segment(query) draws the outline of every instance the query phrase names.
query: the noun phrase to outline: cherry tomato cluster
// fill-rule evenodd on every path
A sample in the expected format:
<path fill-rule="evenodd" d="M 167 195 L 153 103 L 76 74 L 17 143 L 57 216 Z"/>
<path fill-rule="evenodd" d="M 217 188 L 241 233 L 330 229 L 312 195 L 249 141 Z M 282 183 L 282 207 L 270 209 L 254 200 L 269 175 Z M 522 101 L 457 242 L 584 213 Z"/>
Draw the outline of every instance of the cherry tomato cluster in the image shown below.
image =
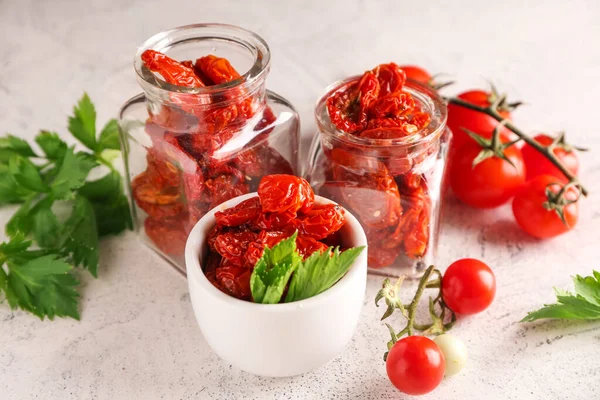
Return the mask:
<path fill-rule="evenodd" d="M 231 208 L 215 213 L 216 224 L 209 233 L 208 242 L 210 250 L 204 271 L 210 282 L 225 293 L 244 300 L 251 300 L 250 277 L 256 263 L 262 255 L 265 246 L 271 248 L 280 241 L 291 236 L 294 232 L 298 231 L 296 242 L 298 252 L 305 258 L 317 251 L 323 252 L 331 245 L 339 245 L 335 235 L 345 223 L 344 210 L 336 204 L 314 205 L 314 193 L 307 180 L 291 175 L 277 174 L 263 177 L 258 187 L 258 197 L 252 197 Z"/>
<path fill-rule="evenodd" d="M 520 148 L 520 142 L 512 144 L 518 137 L 490 115 L 455 104 L 448 104 L 448 125 L 453 133 L 450 155 L 450 184 L 457 197 L 466 204 L 478 208 L 491 208 L 499 206 L 514 198 L 512 205 L 514 217 L 522 229 L 534 237 L 545 238 L 556 236 L 573 228 L 577 221 L 578 214 L 577 191 L 574 187 L 568 188 L 564 194 L 557 196 L 562 186 L 569 180 L 547 157 L 530 144 L 525 144 Z M 571 147 L 564 142 L 563 137 L 555 138 L 545 134 L 540 134 L 532 138 L 540 145 L 549 149 L 573 175 L 577 174 L 579 166 L 577 155 Z M 459 94 L 457 98 L 481 107 L 488 107 L 496 101 L 498 94 L 494 91 L 472 90 Z M 507 121 L 511 121 L 510 106 L 501 103 L 496 110 Z M 482 151 L 494 152 L 489 158 L 479 161 Z M 469 131 L 489 141 L 475 140 L 465 131 Z M 495 130 L 497 135 L 494 147 L 492 139 Z"/>
<path fill-rule="evenodd" d="M 443 377 L 457 374 L 466 365 L 467 351 L 463 341 L 445 332 L 452 323 L 445 325 L 443 320 L 431 310 L 433 323 L 430 327 L 424 330 L 424 334 L 440 334 L 433 340 L 421 335 L 411 335 L 397 340 L 393 336 L 393 344 L 387 355 L 386 362 L 386 370 L 391 383 L 402 392 L 412 395 L 420 395 L 433 391 L 441 382 Z M 495 276 L 490 268 L 481 261 L 473 259 L 461 259 L 450 265 L 438 283 L 443 305 L 457 314 L 468 315 L 478 313 L 486 309 L 492 302 L 495 296 L 496 288 Z M 414 309 L 407 312 L 409 324 L 414 324 Z M 429 284 L 427 275 L 420 283 L 420 286 Z M 389 296 L 389 290 L 386 294 L 384 285 L 384 297 Z M 417 293 L 415 307 L 420 299 Z M 440 318 L 436 324 L 436 318 Z"/>
<path fill-rule="evenodd" d="M 394 62 L 380 65 L 365 73 L 359 78 L 336 89 L 326 101 L 330 122 L 340 131 L 370 141 L 361 145 L 339 144 L 331 148 L 325 148 L 327 163 L 324 173 L 329 184 L 321 189 L 323 194 L 341 203 L 358 217 L 365 229 L 369 243 L 369 267 L 383 267 L 392 265 L 401 253 L 418 260 L 426 253 L 429 241 L 429 227 L 432 204 L 425 175 L 413 172 L 415 165 L 421 160 L 408 157 L 405 148 L 396 152 L 387 147 L 380 157 L 365 153 L 365 147 L 374 140 L 393 140 L 418 135 L 430 125 L 431 117 L 411 94 L 404 90 L 407 74 Z"/>
<path fill-rule="evenodd" d="M 150 117 L 146 123 L 146 131 L 153 145 L 147 149 L 147 169 L 132 180 L 132 193 L 137 205 L 149 215 L 144 224 L 146 234 L 162 252 L 171 255 L 182 255 L 189 229 L 210 209 L 231 198 L 256 190 L 261 177 L 274 173 L 293 174 L 293 168 L 282 155 L 268 144 L 268 138 L 276 122 L 276 117 L 259 94 L 249 92 L 243 85 L 244 79 L 231 65 L 227 59 L 207 55 L 196 60 L 179 62 L 157 51 L 147 50 L 140 57 L 148 70 L 161 76 L 168 84 L 189 88 L 201 88 L 235 82 L 240 84 L 212 95 L 187 93 L 175 90 L 170 92 L 170 103 L 161 105 L 158 109 L 149 108 Z M 252 138 L 241 148 L 223 150 L 224 146 L 243 132 L 252 131 Z M 250 118 L 253 122 L 252 128 L 248 129 Z"/>

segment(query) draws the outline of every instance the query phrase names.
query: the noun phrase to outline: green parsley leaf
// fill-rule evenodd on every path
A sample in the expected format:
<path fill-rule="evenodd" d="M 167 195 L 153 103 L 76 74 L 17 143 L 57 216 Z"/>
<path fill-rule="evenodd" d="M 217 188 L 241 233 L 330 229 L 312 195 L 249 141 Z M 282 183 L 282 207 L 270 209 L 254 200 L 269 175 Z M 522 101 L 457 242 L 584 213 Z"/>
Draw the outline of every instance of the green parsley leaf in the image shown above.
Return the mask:
<path fill-rule="evenodd" d="M 23 187 L 36 192 L 48 192 L 48 187 L 43 183 L 42 178 L 37 168 L 29 159 L 16 154 L 13 154 L 9 159 L 8 170 L 13 176 L 16 182 Z"/>
<path fill-rule="evenodd" d="M 74 137 L 91 150 L 96 151 L 97 149 L 96 134 L 96 113 L 95 108 L 86 92 L 74 108 L 74 116 L 69 117 L 69 130 Z"/>
<path fill-rule="evenodd" d="M 111 119 L 103 128 L 100 134 L 98 143 L 99 147 L 98 151 L 102 151 L 106 149 L 120 150 L 119 128 L 116 119 Z"/>
<path fill-rule="evenodd" d="M 22 139 L 9 134 L 4 137 L 0 137 L 0 149 L 4 150 L 8 150 L 9 152 L 13 152 L 24 157 L 37 157 L 36 153 L 32 149 L 26 141 Z"/>
<path fill-rule="evenodd" d="M 66 152 L 68 147 L 66 143 L 59 137 L 57 133 L 46 131 L 42 131 L 36 136 L 35 140 L 49 160 L 61 160 L 64 156 Z"/>
<path fill-rule="evenodd" d="M 51 185 L 51 189 L 53 194 L 56 199 L 74 199 L 73 190 L 77 189 L 83 185 L 90 171 L 98 165 L 91 155 L 82 152 L 74 153 L 74 148 L 69 148 L 65 154 L 61 165 Z"/>
<path fill-rule="evenodd" d="M 600 319 L 600 273 L 593 270 L 593 276 L 583 277 L 577 275 L 572 278 L 574 283 L 575 290 L 574 294 L 567 291 L 555 288 L 557 299 L 557 303 L 544 305 L 541 309 L 531 312 L 519 322 L 529 322 L 537 320 L 551 318 L 562 319 L 596 320 Z"/>
<path fill-rule="evenodd" d="M 60 224 L 56 216 L 51 209 L 51 202 L 35 212 L 33 216 L 33 235 L 37 243 L 42 247 L 54 247 L 58 245 L 59 239 Z"/>
<path fill-rule="evenodd" d="M 18 235 L 26 236 L 30 233 L 33 227 L 33 220 L 32 216 L 30 212 L 33 201 L 31 198 L 22 204 L 12 216 L 7 223 L 5 227 L 5 231 L 8 236 L 12 238 Z"/>
<path fill-rule="evenodd" d="M 8 266 L 9 273 L 6 279 L 6 291 L 8 303 L 14 308 L 18 306 L 33 313 L 42 319 L 46 316 L 51 320 L 56 316 L 70 316 L 78 320 L 77 302 L 78 294 L 74 289 L 78 282 L 70 273 L 72 266 L 66 263 L 55 254 L 49 254 L 28 261 L 22 264 L 18 264 L 9 261 Z"/>
<path fill-rule="evenodd" d="M 92 205 L 84 196 L 77 196 L 75 199 L 72 214 L 65 222 L 64 226 L 64 230 L 62 234 L 61 247 L 65 252 L 71 255 L 75 265 L 80 265 L 87 269 L 95 277 L 97 277 L 97 271 L 99 255 L 98 252 L 98 233 L 96 223 L 96 219 Z"/>
<path fill-rule="evenodd" d="M 0 163 L 0 205 L 3 204 L 19 203 L 31 196 L 34 192 L 29 189 L 18 184 L 13 175 L 10 171 L 8 166 Z"/>
<path fill-rule="evenodd" d="M 123 191 L 123 185 L 121 176 L 117 172 L 113 171 L 98 180 L 86 182 L 79 190 L 78 193 L 90 200 L 96 217 L 97 227 L 99 236 L 119 233 L 126 229 L 133 229 L 129 202 Z"/>
<path fill-rule="evenodd" d="M 255 303 L 270 304 L 274 304 L 279 303 L 290 277 L 301 261 L 301 257 L 296 250 L 296 245 L 297 231 L 289 238 L 281 241 L 271 248 L 265 247 L 263 254 L 255 266 L 250 281 L 250 285 L 253 299 Z"/>
<path fill-rule="evenodd" d="M 24 235 L 17 235 L 8 242 L 4 242 L 0 244 L 0 257 L 7 259 L 14 256 L 27 250 L 32 243 L 30 240 L 26 240 Z"/>
<path fill-rule="evenodd" d="M 330 288 L 344 276 L 360 253 L 363 251 L 364 247 L 359 247 L 353 248 L 340 252 L 339 247 L 334 249 L 330 247 L 326 252 L 315 252 L 300 264 L 292 277 L 285 301 L 290 302 L 306 299 L 317 295 Z"/>

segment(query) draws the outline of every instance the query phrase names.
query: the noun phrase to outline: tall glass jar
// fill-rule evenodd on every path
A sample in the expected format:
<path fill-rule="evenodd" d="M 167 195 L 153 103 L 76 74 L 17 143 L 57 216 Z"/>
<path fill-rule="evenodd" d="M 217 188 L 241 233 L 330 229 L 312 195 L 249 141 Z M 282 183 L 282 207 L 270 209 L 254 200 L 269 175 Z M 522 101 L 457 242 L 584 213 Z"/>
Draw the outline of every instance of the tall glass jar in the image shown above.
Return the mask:
<path fill-rule="evenodd" d="M 406 275 L 417 278 L 427 266 L 434 262 L 438 239 L 441 205 L 445 185 L 444 178 L 447 152 L 451 133 L 446 126 L 447 110 L 443 99 L 431 88 L 409 80 L 402 90 L 412 95 L 419 108 L 430 115 L 431 121 L 426 128 L 416 133 L 397 139 L 368 139 L 338 130 L 331 121 L 326 104 L 328 98 L 338 91 L 344 90 L 359 80 L 360 75 L 333 84 L 326 90 L 326 94 L 318 101 L 315 111 L 318 131 L 311 148 L 307 177 L 317 194 L 330 198 L 344 206 L 360 220 L 368 239 L 369 272 L 392 276 Z"/>
<path fill-rule="evenodd" d="M 125 102 L 120 112 L 119 123 L 125 158 L 133 214 L 137 230 L 147 244 L 185 273 L 183 254 L 188 233 L 197 221 L 212 208 L 233 197 L 255 191 L 262 176 L 276 173 L 297 174 L 299 122 L 297 113 L 288 101 L 266 89 L 265 81 L 269 71 L 270 53 L 267 44 L 258 35 L 235 26 L 211 24 L 200 24 L 181 27 L 155 35 L 144 43 L 137 52 L 134 63 L 138 81 L 144 92 Z M 151 72 L 141 59 L 143 53 L 149 49 L 163 53 L 177 61 L 192 60 L 211 54 L 228 60 L 241 76 L 231 82 L 193 88 L 174 85 L 165 81 L 162 76 Z"/>

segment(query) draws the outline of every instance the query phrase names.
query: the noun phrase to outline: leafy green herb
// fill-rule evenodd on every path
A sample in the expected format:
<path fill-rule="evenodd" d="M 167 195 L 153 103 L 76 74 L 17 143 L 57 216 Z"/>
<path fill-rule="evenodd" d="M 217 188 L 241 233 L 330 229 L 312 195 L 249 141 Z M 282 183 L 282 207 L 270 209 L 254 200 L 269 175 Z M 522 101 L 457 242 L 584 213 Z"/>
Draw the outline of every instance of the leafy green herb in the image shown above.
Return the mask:
<path fill-rule="evenodd" d="M 14 237 L 11 241 L 0 244 L 0 291 L 4 292 L 10 307 L 14 309 L 18 307 L 22 309 L 33 313 L 42 319 L 47 316 L 50 320 L 56 316 L 63 317 L 68 316 L 79 320 L 77 301 L 79 295 L 75 289 L 78 282 L 72 274 L 73 267 L 64 261 L 58 254 L 27 250 L 33 242 L 24 240 L 22 236 Z M 6 264 L 6 271 L 2 266 Z"/>
<path fill-rule="evenodd" d="M 297 231 L 289 238 L 281 241 L 272 248 L 265 247 L 263 254 L 255 266 L 250 281 L 250 285 L 253 299 L 255 303 L 272 304 L 279 303 L 291 275 L 300 263 L 302 259 L 296 250 L 296 243 Z"/>
<path fill-rule="evenodd" d="M 360 253 L 363 251 L 364 247 L 356 247 L 340 252 L 339 247 L 334 249 L 330 247 L 329 250 L 322 253 L 318 252 L 314 253 L 301 263 L 292 277 L 287 295 L 285 301 L 290 302 L 306 299 L 317 295 L 330 288 L 344 276 Z"/>
<path fill-rule="evenodd" d="M 529 322 L 541 319 L 547 319 L 549 318 L 560 319 L 596 320 L 600 319 L 600 272 L 594 270 L 592 276 L 582 277 L 578 275 L 572 277 L 574 284 L 575 293 L 570 292 L 555 288 L 555 292 L 557 299 L 557 303 L 544 305 L 541 309 L 531 312 L 519 322 Z"/>
<path fill-rule="evenodd" d="M 353 248 L 340 252 L 339 248 L 331 247 L 323 253 L 316 252 L 303 261 L 296 248 L 297 231 L 291 237 L 280 242 L 271 249 L 265 248 L 262 256 L 255 266 L 250 280 L 250 284 L 253 300 L 257 303 L 274 304 L 280 302 L 286 287 L 289 283 L 288 291 L 284 302 L 299 301 L 316 295 L 328 289 L 341 279 L 364 248 L 364 247 Z"/>
<path fill-rule="evenodd" d="M 68 145 L 56 132 L 41 131 L 34 140 L 43 152 L 38 155 L 26 141 L 11 135 L 0 138 L 0 204 L 22 203 L 5 226 L 7 235 L 13 239 L 0 245 L 0 294 L 4 294 L 11 308 L 19 307 L 41 317 L 68 316 L 78 319 L 77 303 L 79 295 L 76 289 L 77 281 L 72 274 L 73 266 L 81 266 L 97 277 L 99 256 L 98 249 L 99 237 L 133 228 L 128 200 L 123 191 L 123 180 L 110 161 L 120 148 L 117 122 L 113 119 L 106 124 L 96 138 L 96 108 L 85 93 L 74 109 L 74 115 L 69 118 L 69 132 L 91 151 L 78 151 Z M 109 172 L 97 180 L 88 182 L 88 174 L 97 168 L 104 168 Z M 40 249 L 28 250 L 33 243 L 25 238 L 32 238 Z M 69 210 L 64 216 L 59 212 L 61 208 Z"/>

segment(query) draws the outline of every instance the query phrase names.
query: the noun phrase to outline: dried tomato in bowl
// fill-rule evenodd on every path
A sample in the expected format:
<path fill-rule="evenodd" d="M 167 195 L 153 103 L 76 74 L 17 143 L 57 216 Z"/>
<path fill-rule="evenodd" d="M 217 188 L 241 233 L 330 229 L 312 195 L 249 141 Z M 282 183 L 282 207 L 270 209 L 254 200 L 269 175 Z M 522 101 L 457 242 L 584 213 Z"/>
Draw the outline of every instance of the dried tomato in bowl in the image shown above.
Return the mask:
<path fill-rule="evenodd" d="M 234 26 L 205 24 L 182 27 L 157 34 L 141 46 L 135 58 L 135 68 L 144 93 L 128 101 L 121 110 L 120 119 L 121 134 L 128 150 L 127 167 L 137 224 L 151 244 L 184 271 L 183 246 L 190 227 L 210 210 L 227 200 L 256 190 L 261 177 L 272 174 L 293 174 L 297 171 L 298 143 L 298 115 L 286 100 L 266 89 L 266 80 L 270 65 L 270 51 L 264 40 L 253 33 Z M 198 54 L 199 49 L 211 49 L 212 54 Z M 263 223 L 276 225 L 276 217 L 270 216 L 271 220 Z M 237 276 L 232 268 L 227 277 Z"/>
<path fill-rule="evenodd" d="M 359 219 L 366 233 L 369 244 L 368 262 L 370 268 L 389 275 L 417 274 L 433 261 L 439 227 L 441 195 L 445 187 L 444 179 L 447 149 L 451 134 L 446 127 L 446 105 L 437 93 L 429 87 L 407 79 L 403 70 L 394 63 L 380 65 L 360 75 L 332 84 L 318 103 L 315 111 L 318 129 L 309 159 L 308 178 L 317 194 L 328 197 L 345 207 Z"/>
<path fill-rule="evenodd" d="M 304 260 L 316 252 L 322 253 L 332 246 L 339 246 L 336 235 L 345 223 L 344 209 L 337 204 L 314 205 L 314 191 L 307 181 L 299 177 L 283 174 L 276 174 L 263 177 L 258 187 L 258 196 L 247 199 L 233 207 L 214 213 L 215 223 L 207 238 L 210 250 L 205 263 L 205 273 L 213 285 L 229 295 L 245 300 L 250 300 L 250 279 L 253 268 L 261 257 L 266 247 L 271 248 L 283 240 L 291 237 L 296 234 L 296 250 Z M 285 222 L 278 224 L 271 223 L 280 220 Z"/>

